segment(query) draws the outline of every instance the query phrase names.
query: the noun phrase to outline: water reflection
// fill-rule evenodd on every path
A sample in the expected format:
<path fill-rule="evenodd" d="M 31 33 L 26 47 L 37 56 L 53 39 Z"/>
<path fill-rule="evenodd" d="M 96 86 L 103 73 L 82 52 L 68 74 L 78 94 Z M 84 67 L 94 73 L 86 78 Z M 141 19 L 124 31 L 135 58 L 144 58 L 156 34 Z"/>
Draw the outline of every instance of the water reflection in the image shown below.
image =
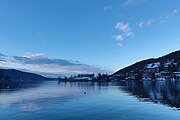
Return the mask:
<path fill-rule="evenodd" d="M 74 88 L 88 90 L 103 90 L 108 89 L 108 87 L 113 83 L 109 82 L 60 82 L 58 83 L 59 87 L 66 88 Z"/>
<path fill-rule="evenodd" d="M 8 84 L 4 85 L 4 84 L 0 82 L 0 92 L 4 91 L 2 92 L 7 91 L 12 91 L 17 90 L 30 88 L 35 87 L 39 87 L 42 83 L 43 85 L 43 81 L 27 81 L 29 82 L 25 81 L 10 81 L 12 82 L 8 82 Z"/>
<path fill-rule="evenodd" d="M 48 99 L 53 98 L 53 99 L 57 98 L 61 99 L 66 98 L 70 99 L 76 96 L 81 97 L 79 96 L 84 96 L 83 93 L 87 93 L 86 97 L 87 95 L 97 94 L 102 91 L 102 92 L 106 93 L 107 89 L 108 93 L 114 91 L 112 90 L 116 90 L 120 91 L 120 93 L 124 92 L 132 96 L 134 96 L 138 98 L 141 102 L 153 102 L 157 104 L 161 104 L 179 109 L 180 109 L 180 81 L 122 81 L 120 82 L 59 82 L 57 86 L 57 82 L 47 82 L 43 83 L 23 84 L 14 87 L 10 86 L 14 89 L 0 89 L 0 104 L 21 102 L 22 101 L 27 100 L 31 100 Z M 24 104 L 22 108 L 23 111 L 34 109 L 39 111 L 40 107 L 35 105 L 34 103 L 32 104 Z"/>
<path fill-rule="evenodd" d="M 178 109 L 180 109 L 180 81 L 123 81 L 119 82 L 59 82 L 59 87 L 67 89 L 71 88 L 75 88 L 85 90 L 100 90 L 98 91 L 112 89 L 112 85 L 113 86 L 117 87 L 120 91 L 124 91 L 124 92 L 136 97 L 142 102 L 153 102 L 157 104 L 162 104 L 167 106 L 174 107 Z"/>
<path fill-rule="evenodd" d="M 171 107 L 174 107 L 178 109 L 180 108 L 180 81 L 125 81 L 118 84 L 120 85 L 119 89 L 131 94 L 132 95 L 137 97 L 140 101 L 145 102 L 152 102 L 160 104 L 167 105 Z"/>

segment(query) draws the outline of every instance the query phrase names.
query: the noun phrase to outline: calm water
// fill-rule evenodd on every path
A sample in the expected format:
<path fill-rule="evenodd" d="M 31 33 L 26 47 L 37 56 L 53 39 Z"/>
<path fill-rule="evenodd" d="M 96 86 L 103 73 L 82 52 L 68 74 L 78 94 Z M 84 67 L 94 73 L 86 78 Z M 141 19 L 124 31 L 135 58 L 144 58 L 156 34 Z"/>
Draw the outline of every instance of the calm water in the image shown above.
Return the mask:
<path fill-rule="evenodd" d="M 163 120 L 180 120 L 180 110 L 178 110 L 180 106 L 180 82 L 162 82 L 164 81 L 156 82 L 141 82 L 125 81 L 127 82 L 109 83 L 103 83 L 81 82 L 71 82 L 73 83 L 66 82 L 62 82 L 58 84 L 57 82 L 47 82 L 39 84 L 33 87 L 24 88 L 12 90 L 0 90 L 0 120 L 65 120 Z"/>

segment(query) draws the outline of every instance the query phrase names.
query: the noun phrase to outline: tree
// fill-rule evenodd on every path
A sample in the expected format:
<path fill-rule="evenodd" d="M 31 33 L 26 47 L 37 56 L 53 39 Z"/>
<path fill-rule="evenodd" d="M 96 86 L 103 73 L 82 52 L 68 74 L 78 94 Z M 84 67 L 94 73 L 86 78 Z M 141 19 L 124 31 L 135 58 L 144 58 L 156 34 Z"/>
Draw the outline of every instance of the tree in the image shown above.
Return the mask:
<path fill-rule="evenodd" d="M 0 79 L 1 81 L 4 77 L 3 71 L 2 73 L 0 70 Z"/>
<path fill-rule="evenodd" d="M 158 73 L 159 72 L 164 71 L 164 68 L 162 63 L 161 62 L 159 69 Z"/>
<path fill-rule="evenodd" d="M 152 73 L 151 78 L 154 79 L 155 79 L 155 73 Z"/>
<path fill-rule="evenodd" d="M 143 72 L 138 72 L 135 78 L 137 80 L 141 80 L 143 78 L 142 73 Z"/>
<path fill-rule="evenodd" d="M 10 78 L 10 77 L 6 75 L 1 71 L 0 74 L 0 88 L 7 88 L 9 86 Z"/>
<path fill-rule="evenodd" d="M 102 80 L 102 77 L 101 73 L 98 73 L 97 79 L 100 80 Z"/>
<path fill-rule="evenodd" d="M 58 81 L 62 80 L 62 79 L 59 75 L 58 80 Z"/>
<path fill-rule="evenodd" d="M 77 77 L 80 77 L 82 75 L 78 74 Z"/>
<path fill-rule="evenodd" d="M 170 65 L 168 65 L 168 71 L 172 73 L 172 72 L 176 72 L 177 70 L 177 69 L 176 65 L 172 64 Z"/>

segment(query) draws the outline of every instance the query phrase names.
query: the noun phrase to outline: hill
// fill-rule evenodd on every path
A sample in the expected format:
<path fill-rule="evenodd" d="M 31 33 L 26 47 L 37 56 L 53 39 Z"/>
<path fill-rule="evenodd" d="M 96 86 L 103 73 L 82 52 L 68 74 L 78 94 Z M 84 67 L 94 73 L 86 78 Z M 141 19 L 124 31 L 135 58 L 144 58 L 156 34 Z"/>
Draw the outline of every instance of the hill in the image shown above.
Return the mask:
<path fill-rule="evenodd" d="M 111 75 L 111 79 L 112 78 L 116 80 L 133 79 L 138 80 L 142 79 L 147 80 L 155 79 L 156 80 L 173 79 L 179 79 L 180 77 L 180 50 L 173 52 L 164 56 L 158 58 L 154 58 L 141 61 L 129 66 L 122 69 L 118 71 Z"/>
<path fill-rule="evenodd" d="M 33 73 L 23 72 L 18 70 L 12 69 L 0 69 L 0 80 L 7 79 L 15 81 L 39 81 L 48 80 L 52 80 L 51 78 L 47 78 L 37 74 Z"/>

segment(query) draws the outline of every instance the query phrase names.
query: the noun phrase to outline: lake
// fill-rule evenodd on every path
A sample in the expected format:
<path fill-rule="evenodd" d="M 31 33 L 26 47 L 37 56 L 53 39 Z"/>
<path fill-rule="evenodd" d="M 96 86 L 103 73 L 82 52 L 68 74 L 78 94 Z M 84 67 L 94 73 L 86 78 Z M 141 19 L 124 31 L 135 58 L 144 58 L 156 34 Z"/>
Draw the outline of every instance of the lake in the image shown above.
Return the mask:
<path fill-rule="evenodd" d="M 171 82 L 161 81 L 145 81 L 137 82 L 133 81 L 111 82 L 104 82 L 100 83 L 96 82 L 63 82 L 49 81 L 30 86 L 32 87 L 23 88 L 25 87 L 6 90 L 0 89 L 0 120 L 66 120 L 180 120 L 180 82 L 176 81 Z"/>

